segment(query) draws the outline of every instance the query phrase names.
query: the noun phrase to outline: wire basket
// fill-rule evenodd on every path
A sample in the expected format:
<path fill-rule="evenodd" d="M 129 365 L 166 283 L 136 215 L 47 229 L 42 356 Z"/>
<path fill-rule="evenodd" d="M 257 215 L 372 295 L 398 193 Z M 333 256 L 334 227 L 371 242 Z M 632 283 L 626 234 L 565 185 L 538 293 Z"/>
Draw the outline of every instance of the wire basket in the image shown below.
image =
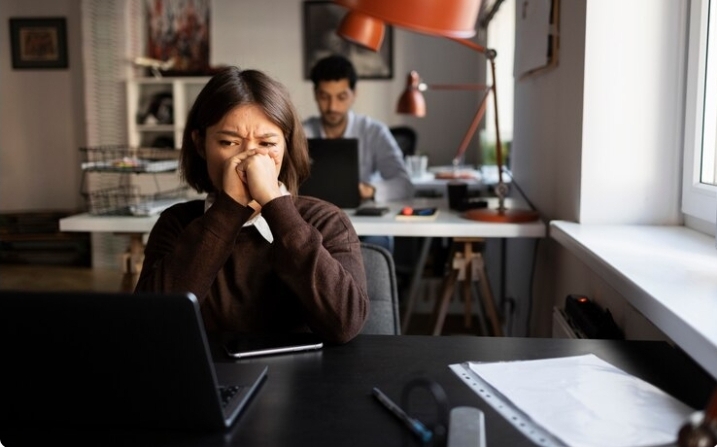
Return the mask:
<path fill-rule="evenodd" d="M 158 214 L 165 209 L 177 203 L 187 201 L 189 188 L 185 186 L 153 194 L 140 194 L 139 189 L 136 185 L 123 185 L 90 192 L 86 194 L 89 213 L 93 215 L 112 216 L 150 216 Z"/>
<path fill-rule="evenodd" d="M 108 146 L 87 147 L 79 148 L 83 156 L 81 168 L 86 171 L 134 173 L 152 173 L 176 171 L 178 168 L 180 151 L 168 148 L 134 147 L 123 145 L 106 145 Z"/>

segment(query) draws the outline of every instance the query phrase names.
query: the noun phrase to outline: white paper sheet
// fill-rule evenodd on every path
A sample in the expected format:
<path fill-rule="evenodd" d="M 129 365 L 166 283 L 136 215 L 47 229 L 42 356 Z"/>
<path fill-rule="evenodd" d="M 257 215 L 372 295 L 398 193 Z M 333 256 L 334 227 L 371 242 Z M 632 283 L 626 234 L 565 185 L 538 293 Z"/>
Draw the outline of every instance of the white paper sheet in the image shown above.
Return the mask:
<path fill-rule="evenodd" d="M 578 447 L 629 447 L 652 446 L 676 442 L 679 428 L 694 410 L 652 385 L 617 368 L 594 355 L 590 355 L 538 360 L 489 363 L 468 362 L 467 368 L 489 384 L 537 424 L 569 446 Z"/>

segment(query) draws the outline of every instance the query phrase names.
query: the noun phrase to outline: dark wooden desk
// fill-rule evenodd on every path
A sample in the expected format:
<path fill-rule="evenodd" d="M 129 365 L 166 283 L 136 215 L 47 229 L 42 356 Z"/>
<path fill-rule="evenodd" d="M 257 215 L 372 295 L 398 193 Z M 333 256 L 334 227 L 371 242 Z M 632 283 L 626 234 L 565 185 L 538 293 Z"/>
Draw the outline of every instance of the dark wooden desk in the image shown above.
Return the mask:
<path fill-rule="evenodd" d="M 360 336 L 344 346 L 330 346 L 317 353 L 291 354 L 245 361 L 269 364 L 269 376 L 252 403 L 234 426 L 225 432 L 204 433 L 128 431 L 33 427 L 0 434 L 0 441 L 7 447 L 19 445 L 92 445 L 255 446 L 408 446 L 419 445 L 404 427 L 371 397 L 371 388 L 377 386 L 398 403 L 403 385 L 419 374 L 433 378 L 445 388 L 451 406 L 465 405 L 477 407 L 485 412 L 488 446 L 529 446 L 533 445 L 456 377 L 447 365 L 472 360 L 490 361 L 543 358 L 593 353 L 630 373 L 650 382 L 695 408 L 705 408 L 716 381 L 681 352 L 662 342 L 508 338 L 401 336 Z M 230 362 L 215 346 L 215 358 Z"/>

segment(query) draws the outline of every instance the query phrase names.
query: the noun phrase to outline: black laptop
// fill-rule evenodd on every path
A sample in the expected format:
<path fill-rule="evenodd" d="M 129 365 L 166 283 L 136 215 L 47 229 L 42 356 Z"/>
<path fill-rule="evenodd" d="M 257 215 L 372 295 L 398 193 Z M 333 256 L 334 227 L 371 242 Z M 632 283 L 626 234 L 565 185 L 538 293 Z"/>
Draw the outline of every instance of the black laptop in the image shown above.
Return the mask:
<path fill-rule="evenodd" d="M 357 208 L 361 202 L 358 186 L 360 177 L 359 168 L 359 152 L 357 139 L 330 139 L 310 138 L 308 142 L 308 148 L 311 165 L 310 177 L 299 186 L 299 194 L 316 197 L 332 203 L 341 208 Z"/>
<path fill-rule="evenodd" d="M 157 295 L 51 292 L 4 292 L 0 294 L 0 350 L 3 378 L 0 382 L 0 425 L 37 422 L 77 425 L 197 429 L 221 429 L 231 425 L 256 392 L 267 373 L 267 366 L 255 363 L 213 363 L 197 300 L 192 294 Z"/>

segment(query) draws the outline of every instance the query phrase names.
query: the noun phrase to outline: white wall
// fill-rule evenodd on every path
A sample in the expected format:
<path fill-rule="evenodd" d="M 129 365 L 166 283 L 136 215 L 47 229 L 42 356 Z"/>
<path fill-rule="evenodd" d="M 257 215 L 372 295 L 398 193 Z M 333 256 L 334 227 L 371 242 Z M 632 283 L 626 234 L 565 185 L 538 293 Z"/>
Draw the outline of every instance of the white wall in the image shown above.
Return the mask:
<path fill-rule="evenodd" d="M 558 218 L 577 221 L 580 204 L 580 168 L 581 156 L 585 23 L 585 1 L 561 2 L 559 61 L 557 67 L 547 72 L 515 82 L 514 123 L 514 137 L 512 151 L 512 170 L 517 182 L 542 214 L 545 221 Z M 554 300 L 565 296 L 565 289 L 575 293 L 583 293 L 582 289 L 574 290 L 567 286 L 559 291 L 556 282 L 559 269 L 558 246 L 546 238 L 538 242 L 534 268 L 532 320 L 536 329 L 533 333 L 543 336 L 549 336 L 551 311 Z M 519 260 L 531 256 L 533 247 L 510 240 L 508 282 L 515 286 L 521 278 Z"/>
<path fill-rule="evenodd" d="M 681 0 L 578 0 L 561 2 L 560 33 L 561 44 L 558 67 L 537 77 L 516 83 L 514 156 L 513 167 L 516 179 L 548 220 L 561 219 L 585 223 L 626 223 L 669 224 L 679 222 L 678 202 L 681 143 L 681 58 L 683 7 Z M 661 334 L 608 285 L 556 243 L 546 238 L 539 247 L 534 288 L 534 332 L 538 335 L 549 335 L 551 307 L 562 303 L 568 293 L 584 293 L 609 309 L 631 338 L 656 338 Z"/>
<path fill-rule="evenodd" d="M 80 194 L 79 147 L 84 144 L 84 118 L 80 24 L 80 2 L 75 0 L 4 0 L 0 12 L 0 127 L 0 211 L 15 211 L 45 209 L 76 209 L 82 205 Z M 9 21 L 10 17 L 66 17 L 67 23 L 69 68 L 48 70 L 13 70 L 11 64 Z"/>
<path fill-rule="evenodd" d="M 681 174 L 681 156 L 684 89 L 683 85 L 685 32 L 682 21 L 686 19 L 681 0 L 603 0 L 587 2 L 582 154 L 580 223 L 679 224 L 681 218 L 679 205 Z"/>

